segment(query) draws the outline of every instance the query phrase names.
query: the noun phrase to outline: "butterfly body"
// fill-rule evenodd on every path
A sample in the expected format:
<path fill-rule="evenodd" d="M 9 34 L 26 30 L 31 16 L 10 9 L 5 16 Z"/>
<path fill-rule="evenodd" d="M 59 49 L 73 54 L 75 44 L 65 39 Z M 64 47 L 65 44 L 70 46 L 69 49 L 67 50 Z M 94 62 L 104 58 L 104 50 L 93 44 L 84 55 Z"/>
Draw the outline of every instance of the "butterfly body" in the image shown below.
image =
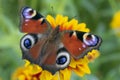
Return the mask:
<path fill-rule="evenodd" d="M 59 70 L 66 68 L 69 64 L 71 60 L 71 56 L 72 57 L 75 59 L 79 59 L 83 57 L 90 51 L 94 49 L 96 49 L 100 46 L 101 42 L 101 38 L 95 35 L 89 33 L 77 31 L 69 30 L 61 31 L 60 29 L 60 25 L 56 26 L 56 28 L 52 29 L 52 28 L 48 21 L 40 14 L 36 11 L 28 7 L 26 7 L 22 9 L 21 14 L 21 21 L 20 28 L 21 32 L 27 33 L 26 35 L 22 37 L 20 47 L 21 47 L 23 59 L 27 59 L 28 60 L 32 63 L 37 64 L 43 68 L 44 69 L 49 71 L 53 74 L 54 74 Z"/>

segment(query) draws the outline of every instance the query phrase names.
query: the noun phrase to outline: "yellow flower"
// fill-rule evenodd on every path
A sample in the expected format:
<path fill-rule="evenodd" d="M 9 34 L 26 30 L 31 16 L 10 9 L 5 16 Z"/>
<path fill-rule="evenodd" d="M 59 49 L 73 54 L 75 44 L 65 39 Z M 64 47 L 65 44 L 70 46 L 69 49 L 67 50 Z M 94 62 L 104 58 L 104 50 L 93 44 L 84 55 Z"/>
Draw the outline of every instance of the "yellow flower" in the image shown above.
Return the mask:
<path fill-rule="evenodd" d="M 120 35 L 120 11 L 119 11 L 115 13 L 112 20 L 111 25 L 112 28 L 119 37 Z"/>
<path fill-rule="evenodd" d="M 92 51 L 88 53 L 89 54 L 85 56 L 85 57 L 78 60 L 75 60 L 72 58 L 70 63 L 68 67 L 63 70 L 61 70 L 57 72 L 55 72 L 57 73 L 53 75 L 49 72 L 45 70 L 41 70 L 43 69 L 39 66 L 34 64 L 30 64 L 29 60 L 28 62 L 27 60 L 26 63 L 23 67 L 18 68 L 13 74 L 12 76 L 12 80 L 70 80 L 71 72 L 73 71 L 77 74 L 82 77 L 83 76 L 86 74 L 90 74 L 91 73 L 89 68 L 88 63 L 92 61 L 99 56 L 99 52 L 96 50 L 92 50 Z M 78 21 L 74 19 L 73 19 L 69 21 L 68 22 L 68 17 L 65 16 L 65 17 L 61 15 L 57 15 L 55 19 L 52 16 L 48 15 L 46 19 L 47 19 L 53 28 L 54 28 L 58 25 L 60 26 L 60 30 L 75 30 L 87 32 L 91 31 L 87 28 L 86 29 L 86 25 L 87 24 L 83 23 L 78 24 Z"/>
<path fill-rule="evenodd" d="M 68 22 L 68 17 L 67 16 L 63 17 L 62 15 L 57 15 L 55 20 L 52 16 L 48 15 L 47 17 L 48 23 L 49 21 L 53 28 L 54 28 L 59 25 L 60 25 L 60 30 L 76 30 L 80 31 L 89 32 L 89 30 L 90 29 L 86 28 L 86 24 L 84 23 L 82 23 L 78 24 L 78 21 L 74 19 L 73 19 L 69 21 Z"/>

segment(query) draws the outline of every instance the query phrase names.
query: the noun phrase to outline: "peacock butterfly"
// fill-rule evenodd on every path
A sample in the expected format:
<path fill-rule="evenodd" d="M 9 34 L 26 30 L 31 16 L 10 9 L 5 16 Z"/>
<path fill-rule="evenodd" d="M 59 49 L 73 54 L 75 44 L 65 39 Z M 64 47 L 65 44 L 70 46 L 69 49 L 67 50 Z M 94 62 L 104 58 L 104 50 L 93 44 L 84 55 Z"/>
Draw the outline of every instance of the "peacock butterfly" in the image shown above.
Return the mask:
<path fill-rule="evenodd" d="M 85 32 L 69 30 L 60 31 L 60 29 L 59 25 L 55 28 L 53 30 L 49 22 L 40 14 L 35 10 L 29 7 L 24 7 L 23 9 L 22 7 L 21 14 L 20 31 L 27 34 L 22 37 L 20 42 L 20 46 L 22 51 L 22 55 L 23 59 L 27 59 L 28 60 L 32 63 L 37 64 L 43 68 L 44 70 L 48 70 L 49 71 L 53 74 L 59 70 L 66 68 L 69 64 L 71 60 L 71 57 L 75 59 L 79 59 L 83 57 L 90 51 L 94 49 L 98 49 L 101 43 L 101 38 L 95 35 Z"/>

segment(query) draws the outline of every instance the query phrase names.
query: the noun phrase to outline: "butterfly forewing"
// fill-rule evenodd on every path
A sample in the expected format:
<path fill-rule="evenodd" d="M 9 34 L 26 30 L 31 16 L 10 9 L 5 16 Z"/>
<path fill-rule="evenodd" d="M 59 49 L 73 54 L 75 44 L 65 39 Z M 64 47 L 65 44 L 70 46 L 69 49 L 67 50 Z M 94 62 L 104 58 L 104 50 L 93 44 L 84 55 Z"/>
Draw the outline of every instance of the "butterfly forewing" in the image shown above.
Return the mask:
<path fill-rule="evenodd" d="M 35 10 L 33 10 L 33 9 L 28 7 L 24 7 L 21 11 L 21 20 L 20 27 L 20 31 L 26 33 L 43 33 L 47 31 L 49 26 L 50 29 L 50 26 L 46 19 L 40 14 Z"/>
<path fill-rule="evenodd" d="M 66 31 L 62 37 L 62 41 L 65 47 L 70 53 L 72 56 L 73 57 L 76 59 L 78 59 L 84 57 L 87 53 L 93 49 L 95 49 L 99 48 L 100 42 L 101 44 L 101 39 L 97 36 L 84 32 L 76 31 L 68 31 L 67 33 Z M 88 35 L 86 34 L 92 35 L 90 36 L 94 36 L 95 39 L 93 39 L 91 38 L 90 40 L 86 40 L 88 39 Z M 91 44 L 89 45 L 85 43 L 87 43 Z M 93 45 L 94 44 L 96 45 Z"/>

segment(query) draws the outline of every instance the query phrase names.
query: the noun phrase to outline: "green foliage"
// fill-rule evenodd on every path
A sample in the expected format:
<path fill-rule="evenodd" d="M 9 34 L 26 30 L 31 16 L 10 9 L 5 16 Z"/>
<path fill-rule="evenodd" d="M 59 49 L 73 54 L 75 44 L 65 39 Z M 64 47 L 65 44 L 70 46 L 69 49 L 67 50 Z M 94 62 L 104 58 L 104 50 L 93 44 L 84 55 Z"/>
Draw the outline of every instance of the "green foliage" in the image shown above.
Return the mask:
<path fill-rule="evenodd" d="M 57 14 L 62 14 L 70 17 L 68 18 L 70 19 L 75 18 L 80 22 L 84 22 L 86 23 L 88 28 L 90 28 L 92 33 L 96 34 L 102 37 L 103 41 L 103 42 L 100 49 L 101 56 L 92 63 L 90 63 L 91 73 L 90 75 L 85 75 L 85 76 L 81 78 L 77 76 L 77 75 L 73 73 L 71 80 L 119 80 L 120 78 L 120 52 L 120 37 L 118 37 L 114 34 L 112 29 L 110 27 L 110 23 L 112 19 L 114 13 L 120 9 L 120 1 L 118 0 L 0 0 L 0 77 L 4 80 L 9 80 L 12 73 L 15 69 L 23 64 L 23 60 L 21 58 L 21 52 L 19 47 L 19 43 L 20 39 L 23 34 L 19 32 L 20 13 L 20 9 L 24 6 L 29 6 L 37 10 L 42 13 L 45 17 L 48 14 L 50 14 L 54 16 Z"/>

